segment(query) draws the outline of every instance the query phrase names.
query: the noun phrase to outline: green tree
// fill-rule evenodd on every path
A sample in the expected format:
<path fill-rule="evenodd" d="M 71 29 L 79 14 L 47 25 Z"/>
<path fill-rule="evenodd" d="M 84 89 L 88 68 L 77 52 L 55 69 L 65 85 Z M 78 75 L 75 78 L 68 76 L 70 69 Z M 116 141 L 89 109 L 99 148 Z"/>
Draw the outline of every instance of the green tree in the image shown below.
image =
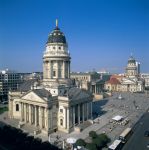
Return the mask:
<path fill-rule="evenodd" d="M 87 149 L 90 150 L 97 150 L 97 148 L 95 144 L 91 143 L 87 143 L 86 146 Z"/>
<path fill-rule="evenodd" d="M 102 148 L 104 144 L 100 137 L 97 137 L 93 139 L 92 142 L 92 143 L 96 145 L 96 147 L 101 148 Z"/>
<path fill-rule="evenodd" d="M 90 137 L 94 139 L 95 137 L 96 139 L 97 135 L 95 131 L 90 131 L 89 134 Z"/>
<path fill-rule="evenodd" d="M 86 143 L 83 139 L 79 139 L 76 141 L 76 145 L 79 146 L 85 146 L 86 144 Z"/>
<path fill-rule="evenodd" d="M 100 138 L 104 145 L 105 145 L 111 141 L 109 137 L 105 134 L 103 133 L 104 134 L 99 134 L 98 137 Z"/>

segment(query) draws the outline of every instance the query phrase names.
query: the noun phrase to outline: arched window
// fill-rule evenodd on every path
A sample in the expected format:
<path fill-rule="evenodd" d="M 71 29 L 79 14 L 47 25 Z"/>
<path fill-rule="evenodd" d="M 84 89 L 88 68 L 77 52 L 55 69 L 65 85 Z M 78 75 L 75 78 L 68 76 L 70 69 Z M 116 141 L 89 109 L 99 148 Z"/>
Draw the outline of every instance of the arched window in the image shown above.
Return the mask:
<path fill-rule="evenodd" d="M 19 104 L 16 104 L 16 111 L 19 111 Z"/>
<path fill-rule="evenodd" d="M 63 119 L 60 119 L 60 125 L 63 126 Z"/>

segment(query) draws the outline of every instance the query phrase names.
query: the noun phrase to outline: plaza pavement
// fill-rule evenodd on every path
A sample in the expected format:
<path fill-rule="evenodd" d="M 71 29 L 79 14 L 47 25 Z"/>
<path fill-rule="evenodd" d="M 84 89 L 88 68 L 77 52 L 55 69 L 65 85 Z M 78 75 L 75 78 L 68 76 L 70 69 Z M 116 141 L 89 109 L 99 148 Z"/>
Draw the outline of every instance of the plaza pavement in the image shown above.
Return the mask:
<path fill-rule="evenodd" d="M 147 110 L 148 110 L 149 106 L 149 96 L 141 93 L 121 93 L 123 99 L 118 99 L 118 97 L 120 93 L 113 93 L 113 96 L 99 101 L 95 101 L 93 104 L 93 111 L 94 123 L 83 130 L 82 132 L 78 133 L 74 131 L 69 134 L 64 133 L 59 131 L 55 133 L 50 134 L 50 139 L 52 144 L 55 140 L 56 140 L 58 135 L 60 141 L 62 141 L 70 137 L 73 137 L 77 139 L 80 138 L 85 139 L 87 142 L 89 139 L 87 134 L 91 131 L 95 131 L 100 134 L 104 132 L 105 133 L 110 137 L 112 141 L 118 138 L 118 137 L 121 133 L 126 127 L 132 127 Z M 129 118 L 130 122 L 126 125 L 125 126 L 117 124 L 110 123 L 110 120 L 116 115 L 121 115 L 126 118 Z M 0 121 L 2 121 L 13 126 L 17 127 L 19 121 L 16 119 L 9 119 L 7 113 L 8 112 L 6 112 L 1 115 L 0 116 Z M 29 131 L 32 136 L 33 134 L 33 129 L 28 125 L 27 125 L 23 127 L 23 130 L 28 131 Z M 40 138 L 44 141 L 48 140 L 48 136 L 47 136 L 43 134 L 39 134 L 34 136 Z"/>

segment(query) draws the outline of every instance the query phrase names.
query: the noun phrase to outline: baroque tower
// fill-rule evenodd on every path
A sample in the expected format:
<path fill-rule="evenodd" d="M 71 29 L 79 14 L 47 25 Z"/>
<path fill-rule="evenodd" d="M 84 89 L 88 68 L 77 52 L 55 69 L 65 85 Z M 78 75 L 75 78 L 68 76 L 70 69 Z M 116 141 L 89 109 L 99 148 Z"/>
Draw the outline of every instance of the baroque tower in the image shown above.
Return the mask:
<path fill-rule="evenodd" d="M 47 43 L 46 44 L 46 49 L 43 56 L 43 84 L 48 87 L 52 87 L 56 85 L 70 85 L 70 62 L 71 58 L 68 49 L 68 45 L 64 34 L 60 30 L 58 26 L 58 20 L 56 20 L 56 26 L 54 30 L 49 34 Z"/>

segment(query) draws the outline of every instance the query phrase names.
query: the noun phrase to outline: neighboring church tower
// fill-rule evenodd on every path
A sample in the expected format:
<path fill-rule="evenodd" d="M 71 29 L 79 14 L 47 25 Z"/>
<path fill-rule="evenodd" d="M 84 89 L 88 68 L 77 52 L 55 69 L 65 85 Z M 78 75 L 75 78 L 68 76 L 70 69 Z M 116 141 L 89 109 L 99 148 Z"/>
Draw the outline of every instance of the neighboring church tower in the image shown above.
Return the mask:
<path fill-rule="evenodd" d="M 128 63 L 126 69 L 126 76 L 131 78 L 132 77 L 137 77 L 139 74 L 139 69 L 140 65 L 139 67 L 138 62 L 136 62 L 135 58 L 131 55 L 129 59 L 128 58 Z"/>
<path fill-rule="evenodd" d="M 55 85 L 56 83 L 59 85 L 69 85 L 70 83 L 70 60 L 71 58 L 68 49 L 68 45 L 66 41 L 65 35 L 60 30 L 58 26 L 58 20 L 56 20 L 56 26 L 54 30 L 49 34 L 48 40 L 46 44 L 46 49 L 43 56 L 43 84 L 48 86 L 51 87 Z"/>

